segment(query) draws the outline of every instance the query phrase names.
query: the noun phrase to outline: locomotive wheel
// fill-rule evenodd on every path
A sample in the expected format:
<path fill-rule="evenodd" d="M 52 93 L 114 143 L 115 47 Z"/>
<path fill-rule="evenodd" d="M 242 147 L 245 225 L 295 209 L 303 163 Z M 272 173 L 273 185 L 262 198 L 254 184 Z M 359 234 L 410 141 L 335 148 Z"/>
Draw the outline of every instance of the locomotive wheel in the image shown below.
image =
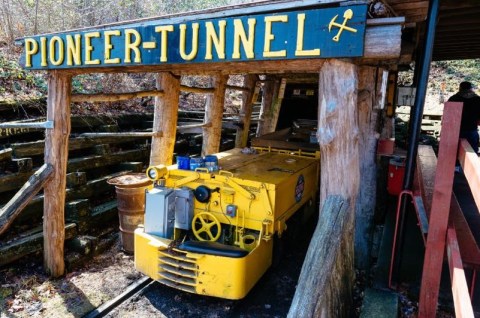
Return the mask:
<path fill-rule="evenodd" d="M 207 212 L 202 212 L 195 215 L 192 221 L 192 231 L 196 238 L 200 241 L 217 241 L 221 234 L 221 225 L 217 218 L 211 213 Z M 213 229 L 214 230 L 216 225 L 217 228 L 214 235 Z"/>

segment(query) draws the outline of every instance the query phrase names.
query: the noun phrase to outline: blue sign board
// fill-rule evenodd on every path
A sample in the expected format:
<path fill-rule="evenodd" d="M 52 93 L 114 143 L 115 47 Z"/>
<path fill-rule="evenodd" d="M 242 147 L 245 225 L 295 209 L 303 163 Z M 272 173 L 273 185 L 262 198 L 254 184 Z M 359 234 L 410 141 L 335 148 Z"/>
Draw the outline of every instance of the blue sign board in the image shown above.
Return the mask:
<path fill-rule="evenodd" d="M 248 61 L 344 57 L 359 57 L 363 55 L 366 14 L 366 4 L 345 7 L 329 8 L 211 19 L 191 20 L 187 22 L 169 24 L 169 19 L 162 19 L 145 22 L 78 31 L 23 38 L 24 50 L 21 60 L 22 65 L 28 69 L 55 69 L 173 64 Z"/>

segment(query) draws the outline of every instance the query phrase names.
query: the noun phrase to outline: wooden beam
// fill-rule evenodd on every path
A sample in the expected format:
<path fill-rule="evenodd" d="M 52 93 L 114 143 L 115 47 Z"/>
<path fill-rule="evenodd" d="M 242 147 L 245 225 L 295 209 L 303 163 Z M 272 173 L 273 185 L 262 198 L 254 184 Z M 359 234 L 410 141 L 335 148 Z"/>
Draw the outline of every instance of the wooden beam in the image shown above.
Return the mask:
<path fill-rule="evenodd" d="M 180 88 L 181 91 L 193 93 L 209 94 L 213 94 L 215 90 L 215 88 L 208 88 L 194 87 L 183 85 L 181 85 Z"/>
<path fill-rule="evenodd" d="M 253 74 L 244 76 L 244 86 L 247 89 L 243 91 L 242 98 L 242 103 L 240 111 L 240 124 L 237 130 L 236 134 L 235 147 L 241 148 L 246 147 L 248 140 L 249 133 L 254 102 L 253 97 L 258 96 L 260 88 L 256 83 L 257 76 Z"/>
<path fill-rule="evenodd" d="M 160 131 L 156 132 L 115 132 L 109 133 L 109 132 L 87 133 L 83 133 L 78 137 L 89 138 L 101 138 L 110 137 L 121 138 L 142 137 L 162 137 L 162 133 L 163 132 Z"/>
<path fill-rule="evenodd" d="M 44 231 L 43 233 L 40 228 L 40 232 L 36 231 L 27 236 L 23 237 L 8 244 L 4 245 L 0 247 L 0 266 L 3 266 L 21 258 L 25 256 L 42 250 L 42 241 L 44 241 L 46 236 Z M 77 229 L 76 224 L 70 223 L 65 225 L 64 231 L 66 239 L 74 237 L 77 233 Z"/>
<path fill-rule="evenodd" d="M 233 90 L 239 90 L 243 92 L 247 92 L 248 93 L 251 89 L 251 87 L 246 86 L 242 87 L 240 86 L 226 85 L 226 89 Z M 256 75 L 253 76 L 256 78 Z"/>
<path fill-rule="evenodd" d="M 358 128 L 357 120 L 358 116 L 357 89 L 358 83 L 357 67 L 352 64 L 337 60 L 328 60 L 321 69 L 319 76 L 319 98 L 318 125 L 317 137 L 319 141 L 322 165 L 320 187 L 320 204 L 331 194 L 339 194 L 347 199 L 351 199 L 351 204 L 354 208 L 359 189 L 360 173 L 359 169 Z"/>
<path fill-rule="evenodd" d="M 401 46 L 402 25 L 398 24 L 392 25 L 379 25 L 369 27 L 366 29 L 365 42 L 364 54 L 363 58 L 370 59 L 375 59 L 379 60 L 383 59 L 396 58 L 400 57 Z"/>
<path fill-rule="evenodd" d="M 261 136 L 270 133 L 274 132 L 276 127 L 273 126 L 275 114 L 276 109 L 274 109 L 280 86 L 280 81 L 276 77 L 270 76 L 266 78 L 271 80 L 266 82 L 265 81 L 263 89 L 262 103 L 260 113 L 260 119 L 259 123 L 257 127 L 257 136 Z"/>
<path fill-rule="evenodd" d="M 447 252 L 450 274 L 453 298 L 456 317 L 474 317 L 474 314 L 464 270 L 456 233 L 455 227 L 452 225 L 448 227 L 447 234 Z"/>
<path fill-rule="evenodd" d="M 53 174 L 53 166 L 45 164 L 34 173 L 24 185 L 8 203 L 0 209 L 0 235 L 2 235 L 9 227 L 18 215 L 36 194 L 41 190 L 43 186 Z"/>
<path fill-rule="evenodd" d="M 377 140 L 375 136 L 379 118 L 379 114 L 378 109 L 386 90 L 386 85 L 387 77 L 383 75 L 383 69 L 379 69 L 375 67 L 361 66 L 358 70 L 358 97 L 357 101 L 359 134 L 358 135 L 358 145 L 360 169 L 360 184 L 362 184 L 359 191 L 357 203 L 355 209 L 355 267 L 366 270 L 370 267 L 371 249 L 371 244 L 373 237 L 373 228 L 376 197 L 376 157 L 375 152 L 377 145 Z"/>
<path fill-rule="evenodd" d="M 162 97 L 155 97 L 155 105 L 153 127 L 153 133 L 163 132 L 161 137 L 154 136 L 152 139 L 150 159 L 150 165 L 158 165 L 160 164 L 169 165 L 173 164 L 173 154 L 176 136 L 178 116 L 178 111 L 180 88 L 180 80 L 167 71 L 156 75 L 156 81 L 157 89 L 165 91 L 165 95 Z"/>
<path fill-rule="evenodd" d="M 307 317 L 345 317 L 349 315 L 351 308 L 351 292 L 353 288 L 354 275 L 353 256 L 353 243 L 350 230 L 353 224 L 354 219 L 348 200 L 338 196 L 328 196 L 321 211 L 320 216 L 303 264 L 293 300 L 287 316 L 288 318 Z"/>
<path fill-rule="evenodd" d="M 54 121 L 54 128 L 45 131 L 45 163 L 52 166 L 54 171 L 52 179 L 45 185 L 44 192 L 44 211 L 43 232 L 45 233 L 44 242 L 44 264 L 46 272 L 53 277 L 57 277 L 63 275 L 65 270 L 64 257 L 65 224 L 64 217 L 66 178 L 66 173 L 68 157 L 68 140 L 71 128 L 70 117 L 71 76 L 60 71 L 50 71 L 48 81 L 47 120 Z"/>
<path fill-rule="evenodd" d="M 424 260 L 419 305 L 419 317 L 435 317 L 436 313 L 441 274 L 445 245 L 445 241 L 447 229 L 450 207 L 454 173 L 454 168 L 457 150 L 461 116 L 463 103 L 453 102 L 446 102 L 444 108 L 442 120 L 441 138 L 439 148 L 437 171 L 443 171 L 435 175 L 434 191 L 429 221 L 429 230 Z"/>
<path fill-rule="evenodd" d="M 470 189 L 472 189 L 472 195 L 476 204 L 478 210 L 480 211 L 480 162 L 479 157 L 475 153 L 470 145 L 466 139 L 461 139 L 459 148 L 458 159 L 462 167 L 465 176 L 468 182 Z"/>
<path fill-rule="evenodd" d="M 215 89 L 213 96 L 207 97 L 207 101 L 205 109 L 205 114 L 204 123 L 211 123 L 211 127 L 203 127 L 202 156 L 212 154 L 219 152 L 220 146 L 222 123 L 226 85 L 229 77 L 225 75 L 218 75 L 213 78 Z"/>
<path fill-rule="evenodd" d="M 159 97 L 164 95 L 164 92 L 160 90 L 150 90 L 146 91 L 141 91 L 126 93 L 99 94 L 75 94 L 71 96 L 71 102 L 77 102 L 75 103 L 84 102 L 114 102 L 133 99 L 135 98 L 150 97 Z"/>
<path fill-rule="evenodd" d="M 12 157 L 12 148 L 5 148 L 7 149 L 0 150 L 0 162 L 3 161 L 10 161 Z"/>

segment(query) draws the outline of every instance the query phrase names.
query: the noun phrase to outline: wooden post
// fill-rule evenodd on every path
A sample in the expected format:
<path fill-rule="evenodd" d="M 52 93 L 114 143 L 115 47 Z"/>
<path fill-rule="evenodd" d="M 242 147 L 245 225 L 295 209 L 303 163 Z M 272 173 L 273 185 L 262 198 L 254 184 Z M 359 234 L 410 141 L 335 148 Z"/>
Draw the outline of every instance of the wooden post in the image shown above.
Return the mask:
<path fill-rule="evenodd" d="M 319 80 L 319 115 L 317 136 L 320 145 L 322 166 L 321 171 L 320 194 L 320 205 L 329 194 L 339 194 L 350 200 L 350 206 L 355 208 L 355 202 L 359 189 L 359 156 L 358 143 L 359 133 L 357 121 L 358 117 L 357 102 L 357 71 L 355 65 L 337 60 L 327 60 L 320 71 Z"/>
<path fill-rule="evenodd" d="M 353 243 L 351 239 L 352 233 L 348 230 L 353 222 L 353 215 L 347 201 L 340 196 L 328 196 L 323 207 L 313 236 L 304 261 L 294 297 L 287 318 L 334 317 L 345 317 L 349 316 L 351 301 L 351 292 L 354 278 L 353 267 Z"/>
<path fill-rule="evenodd" d="M 53 121 L 54 125 L 54 129 L 47 129 L 45 133 L 45 164 L 53 166 L 54 172 L 51 180 L 47 182 L 44 188 L 44 219 L 43 223 L 44 241 L 44 264 L 46 272 L 53 277 L 57 277 L 64 274 L 64 248 L 65 228 L 64 211 L 65 201 L 66 175 L 68 155 L 68 140 L 71 128 L 70 115 L 71 75 L 61 71 L 50 71 L 48 81 L 47 120 Z"/>
<path fill-rule="evenodd" d="M 358 114 L 359 144 L 358 144 L 360 168 L 360 184 L 361 184 L 355 209 L 356 220 L 355 225 L 355 264 L 359 269 L 369 269 L 371 245 L 373 232 L 373 219 L 375 210 L 376 194 L 376 160 L 375 155 L 377 143 L 376 132 L 379 116 L 379 109 L 383 108 L 387 78 L 382 71 L 374 67 L 363 66 L 359 68 L 358 77 Z"/>
<path fill-rule="evenodd" d="M 178 113 L 178 109 L 180 89 L 180 80 L 171 74 L 172 73 L 165 72 L 157 75 L 156 80 L 157 89 L 164 91 L 164 96 L 155 98 L 154 118 L 153 127 L 153 133 L 157 133 L 152 139 L 150 161 L 150 165 L 157 165 L 161 164 L 170 165 L 173 163 L 173 154 L 176 136 Z"/>
<path fill-rule="evenodd" d="M 321 213 L 317 227 L 311 241 L 308 253 L 300 275 L 299 284 L 288 317 L 315 317 L 346 316 L 352 303 L 351 296 L 354 282 L 353 245 L 354 217 L 354 209 L 359 189 L 359 174 L 357 108 L 357 70 L 355 65 L 337 60 L 327 60 L 319 72 L 319 125 L 317 135 L 321 151 L 321 160 L 320 209 Z M 323 215 L 324 211 L 330 211 L 330 200 L 338 201 L 345 211 L 336 213 Z M 317 271 L 312 274 L 311 269 L 324 267 L 325 271 L 319 276 Z M 325 233 L 335 228 L 336 232 L 324 237 Z M 322 241 L 330 241 L 326 245 L 322 245 Z"/>
<path fill-rule="evenodd" d="M 252 75 L 245 75 L 244 80 L 244 87 L 248 88 L 248 91 L 244 91 L 242 95 L 242 103 L 240 111 L 240 125 L 242 126 L 237 129 L 235 144 L 235 147 L 240 147 L 242 148 L 246 146 L 248 141 L 250 126 L 253 107 L 253 102 L 252 98 L 254 94 L 254 90 L 256 89 L 256 75 L 250 74 Z"/>
<path fill-rule="evenodd" d="M 207 101 L 205 111 L 204 123 L 210 123 L 212 126 L 203 128 L 203 133 L 202 156 L 219 152 L 220 142 L 221 139 L 222 123 L 226 85 L 228 80 L 228 76 L 222 75 L 218 75 L 214 77 L 213 83 L 215 88 L 214 96 L 207 97 Z"/>
<path fill-rule="evenodd" d="M 442 267 L 444 256 L 445 245 L 453 184 L 455 162 L 457 154 L 459 130 L 463 103 L 451 102 L 446 102 L 444 108 L 441 133 L 442 137 L 440 141 L 439 148 L 437 170 L 443 173 L 436 173 L 433 198 L 429 221 L 429 228 L 424 260 L 419 303 L 419 317 L 435 317 L 440 284 Z"/>
<path fill-rule="evenodd" d="M 275 77 L 271 76 L 267 76 L 267 80 L 264 84 L 263 91 L 262 104 L 260 114 L 260 120 L 258 124 L 257 131 L 257 136 L 261 136 L 274 131 L 273 122 L 275 118 L 275 102 L 279 92 L 280 83 Z"/>

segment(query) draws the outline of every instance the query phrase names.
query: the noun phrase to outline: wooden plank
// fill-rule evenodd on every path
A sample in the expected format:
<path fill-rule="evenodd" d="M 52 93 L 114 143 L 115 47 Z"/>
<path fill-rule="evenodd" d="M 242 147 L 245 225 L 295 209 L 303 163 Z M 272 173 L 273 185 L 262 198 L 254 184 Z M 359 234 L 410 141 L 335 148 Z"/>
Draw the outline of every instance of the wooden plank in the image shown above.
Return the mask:
<path fill-rule="evenodd" d="M 207 94 L 213 94 L 215 90 L 215 88 L 209 88 L 211 87 L 206 88 L 198 87 L 193 87 L 185 85 L 180 85 L 180 90 L 184 92 L 194 93 Z"/>
<path fill-rule="evenodd" d="M 328 196 L 322 208 L 318 222 L 303 263 L 295 294 L 290 308 L 287 317 L 291 318 L 302 317 L 347 317 L 350 311 L 353 282 L 353 242 L 349 232 L 353 225 L 353 214 L 347 200 L 339 196 Z"/>
<path fill-rule="evenodd" d="M 447 234 L 447 252 L 449 265 L 453 298 L 456 317 L 469 317 L 473 318 L 474 316 L 473 310 L 466 279 L 456 235 L 456 231 L 454 226 L 448 227 Z"/>
<path fill-rule="evenodd" d="M 147 139 L 147 137 L 131 137 L 101 136 L 93 138 L 89 137 L 78 137 L 69 139 L 69 151 L 91 148 L 98 144 L 117 144 L 130 142 L 135 141 L 138 143 Z M 38 141 L 21 143 L 17 143 L 11 144 L 13 150 L 13 154 L 17 157 L 27 157 L 34 156 L 43 155 L 45 150 L 44 148 L 45 144 L 45 140 L 40 140 Z"/>
<path fill-rule="evenodd" d="M 455 227 L 457 238 L 459 244 L 460 250 L 462 257 L 462 261 L 469 266 L 480 270 L 480 250 L 472 233 L 454 193 L 452 197 L 450 208 L 450 220 Z"/>
<path fill-rule="evenodd" d="M 76 200 L 89 199 L 102 198 L 114 192 L 114 188 L 106 182 L 107 180 L 126 173 L 129 171 L 122 171 L 117 173 L 109 175 L 93 180 L 87 182 L 86 184 L 73 188 L 66 189 L 66 201 L 68 202 Z M 32 199 L 32 200 L 19 215 L 15 221 L 15 224 L 26 224 L 30 222 L 40 220 L 43 212 L 44 196 L 42 195 L 38 195 Z"/>
<path fill-rule="evenodd" d="M 68 160 L 67 169 L 68 172 L 85 171 L 89 169 L 108 166 L 117 164 L 128 161 L 137 161 L 141 159 L 147 158 L 148 154 L 147 149 L 134 149 L 110 154 L 101 156 L 98 155 L 78 158 Z"/>
<path fill-rule="evenodd" d="M 13 262 L 27 255 L 37 252 L 42 251 L 43 245 L 44 236 L 44 232 L 40 232 L 22 238 L 0 247 L 0 266 L 2 266 Z M 64 231 L 66 239 L 73 238 L 76 234 L 76 224 L 70 223 L 65 225 Z"/>
<path fill-rule="evenodd" d="M 204 122 L 213 124 L 209 127 L 203 127 L 202 156 L 211 154 L 218 153 L 220 149 L 220 145 L 222 125 L 222 119 L 224 108 L 225 92 L 228 79 L 228 75 L 218 75 L 213 78 L 215 89 L 213 96 L 207 97 Z"/>
<path fill-rule="evenodd" d="M 441 276 L 441 272 L 445 246 L 445 240 L 447 228 L 453 183 L 454 168 L 457 150 L 461 116 L 463 103 L 449 102 L 445 103 L 439 151 L 437 170 L 443 172 L 436 175 L 432 205 L 429 222 L 429 231 L 424 259 L 422 279 L 419 306 L 419 316 L 424 317 L 435 317 Z"/>
<path fill-rule="evenodd" d="M 0 193 L 6 192 L 19 189 L 30 177 L 32 174 L 32 172 L 22 172 L 18 173 L 15 173 L 3 175 L 0 176 Z"/>
<path fill-rule="evenodd" d="M 418 191 L 420 192 L 425 209 L 428 217 L 430 216 L 431 206 L 433 197 L 434 189 L 434 183 L 437 165 L 437 158 L 431 146 L 419 145 L 418 149 L 416 167 L 416 173 L 418 176 L 419 182 L 419 186 Z"/>
<path fill-rule="evenodd" d="M 366 29 L 365 41 L 364 58 L 386 59 L 400 56 L 401 48 L 401 37 L 402 27 L 399 23 L 398 25 L 393 25 L 371 26 Z"/>
<path fill-rule="evenodd" d="M 164 92 L 160 90 L 149 90 L 147 91 L 140 91 L 127 93 L 103 94 L 76 94 L 71 96 L 71 102 L 114 102 L 128 100 L 136 98 L 151 97 L 160 97 L 164 95 Z"/>
<path fill-rule="evenodd" d="M 10 161 L 12 157 L 12 148 L 8 148 L 0 150 L 0 161 Z"/>
<path fill-rule="evenodd" d="M 50 164 L 45 164 L 33 174 L 25 184 L 5 206 L 0 209 L 0 236 L 7 230 L 14 220 L 35 195 L 41 190 L 43 186 L 53 174 L 53 168 Z"/>
<path fill-rule="evenodd" d="M 157 89 L 162 90 L 166 92 L 163 98 L 159 97 L 155 97 L 155 106 L 153 128 L 154 133 L 162 132 L 162 136 L 156 136 L 152 137 L 151 151 L 150 156 L 150 165 L 158 165 L 160 164 L 169 165 L 173 164 L 173 153 L 175 144 L 178 118 L 178 109 L 180 89 L 180 80 L 170 73 L 165 72 L 156 75 L 156 81 Z"/>
<path fill-rule="evenodd" d="M 478 209 L 480 212 L 480 160 L 478 156 L 474 152 L 470 145 L 466 139 L 461 139 L 459 149 L 458 155 L 458 159 L 461 165 L 470 188 L 475 202 Z"/>
<path fill-rule="evenodd" d="M 48 79 L 47 120 L 54 121 L 54 128 L 46 130 L 45 135 L 45 163 L 49 165 L 53 166 L 54 172 L 52 179 L 45 185 L 44 192 L 44 215 L 43 230 L 45 234 L 44 241 L 44 264 L 45 270 L 50 276 L 55 277 L 63 275 L 65 270 L 64 257 L 65 224 L 64 217 L 66 178 L 67 163 L 68 157 L 68 141 L 71 127 L 70 124 L 70 110 L 71 76 L 59 71 L 50 71 Z"/>

